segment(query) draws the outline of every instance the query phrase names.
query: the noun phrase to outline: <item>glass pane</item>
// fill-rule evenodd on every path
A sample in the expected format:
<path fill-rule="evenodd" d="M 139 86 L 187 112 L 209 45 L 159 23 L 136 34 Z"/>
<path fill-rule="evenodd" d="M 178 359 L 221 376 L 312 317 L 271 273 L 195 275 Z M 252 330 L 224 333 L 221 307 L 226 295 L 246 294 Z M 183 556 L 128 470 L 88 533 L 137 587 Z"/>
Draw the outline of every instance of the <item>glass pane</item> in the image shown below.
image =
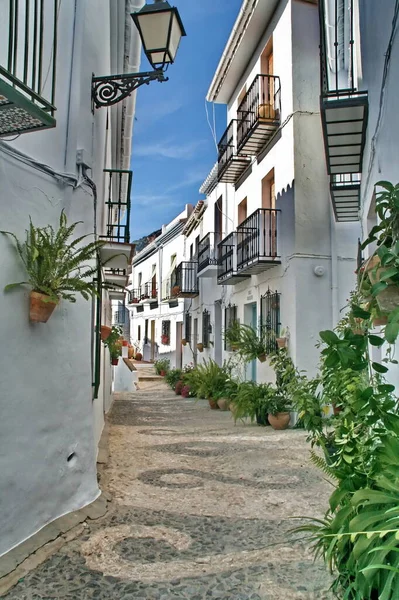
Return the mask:
<path fill-rule="evenodd" d="M 165 11 L 160 13 L 151 13 L 139 15 L 138 18 L 140 24 L 142 36 L 143 38 L 146 52 L 151 52 L 152 50 L 167 49 L 168 34 L 171 14 Z"/>

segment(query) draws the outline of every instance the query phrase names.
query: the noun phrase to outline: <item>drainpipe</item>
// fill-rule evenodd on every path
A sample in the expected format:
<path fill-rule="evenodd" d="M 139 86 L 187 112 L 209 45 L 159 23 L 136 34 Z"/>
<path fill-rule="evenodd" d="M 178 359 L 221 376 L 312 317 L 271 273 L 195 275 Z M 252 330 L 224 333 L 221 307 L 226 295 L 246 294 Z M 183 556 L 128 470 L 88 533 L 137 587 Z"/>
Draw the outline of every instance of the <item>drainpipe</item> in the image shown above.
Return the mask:
<path fill-rule="evenodd" d="M 331 251 L 331 282 L 332 304 L 332 327 L 335 327 L 339 320 L 340 316 L 339 311 L 338 288 L 338 270 L 337 247 L 335 224 L 333 217 L 330 211 L 330 229 Z"/>

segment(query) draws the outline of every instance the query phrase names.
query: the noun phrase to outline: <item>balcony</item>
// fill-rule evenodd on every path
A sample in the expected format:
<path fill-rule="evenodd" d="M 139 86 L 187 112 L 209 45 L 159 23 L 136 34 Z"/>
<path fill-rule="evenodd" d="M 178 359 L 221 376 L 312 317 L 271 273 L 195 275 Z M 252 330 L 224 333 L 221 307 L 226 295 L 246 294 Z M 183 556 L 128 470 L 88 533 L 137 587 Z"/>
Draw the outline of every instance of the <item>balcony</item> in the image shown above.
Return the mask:
<path fill-rule="evenodd" d="M 3 3 L 0 28 L 0 137 L 42 130 L 55 127 L 55 98 L 57 43 L 58 0 L 37 0 L 33 3 L 26 0 L 10 0 Z"/>
<path fill-rule="evenodd" d="M 245 170 L 250 164 L 250 158 L 243 156 L 238 156 L 236 151 L 237 147 L 237 120 L 232 120 L 223 135 L 218 145 L 218 181 L 226 183 L 236 183 Z"/>
<path fill-rule="evenodd" d="M 111 286 L 115 288 L 120 291 L 124 290 L 128 282 L 128 275 L 126 270 L 113 269 L 109 269 L 104 271 L 103 279 L 107 285 L 107 287 Z"/>
<path fill-rule="evenodd" d="M 336 220 L 342 222 L 359 221 L 360 198 L 361 175 L 357 173 L 358 174 L 349 174 L 333 175 L 331 178 L 330 188 L 334 211 Z"/>
<path fill-rule="evenodd" d="M 243 273 L 238 273 L 237 266 L 237 232 L 232 232 L 218 244 L 218 259 L 217 282 L 221 285 L 233 285 L 249 278 L 250 276 Z"/>
<path fill-rule="evenodd" d="M 211 277 L 217 274 L 218 267 L 217 256 L 217 239 L 219 235 L 215 233 L 209 233 L 199 242 L 198 249 L 198 277 L 202 278 Z"/>
<path fill-rule="evenodd" d="M 158 297 L 158 289 L 156 283 L 150 281 L 140 287 L 139 292 L 139 301 L 143 303 L 148 303 L 157 301 Z"/>
<path fill-rule="evenodd" d="M 328 26 L 327 28 L 325 0 L 320 1 L 320 23 L 321 41 L 320 45 L 321 67 L 321 115 L 325 147 L 327 170 L 331 178 L 330 188 L 335 216 L 338 221 L 350 221 L 359 220 L 358 202 L 360 195 L 360 176 L 362 169 L 368 119 L 368 92 L 357 89 L 356 69 L 356 45 L 353 16 L 354 6 L 353 0 L 349 0 L 345 8 L 339 2 L 329 8 Z"/>
<path fill-rule="evenodd" d="M 130 222 L 132 171 L 104 169 L 106 197 L 106 218 L 105 235 L 100 236 L 105 242 L 100 251 L 102 264 L 108 269 L 128 270 L 133 257 L 134 247 L 130 242 Z"/>
<path fill-rule="evenodd" d="M 258 155 L 274 134 L 280 125 L 281 113 L 281 90 L 279 77 L 271 75 L 257 75 L 243 99 L 237 110 L 237 117 L 238 121 L 237 130 L 237 149 L 239 155 Z"/>
<path fill-rule="evenodd" d="M 197 275 L 198 271 L 198 263 L 194 261 L 185 261 L 180 263 L 172 275 L 170 287 L 170 298 L 193 298 L 199 295 Z"/>
<path fill-rule="evenodd" d="M 256 274 L 267 270 L 280 263 L 278 252 L 278 222 L 280 210 L 274 209 L 258 209 L 244 221 L 240 225 L 237 229 L 237 272 L 247 274 Z"/>
<path fill-rule="evenodd" d="M 139 304 L 140 300 L 140 290 L 138 289 L 133 289 L 128 291 L 128 303 L 129 305 L 136 304 L 136 305 Z"/>

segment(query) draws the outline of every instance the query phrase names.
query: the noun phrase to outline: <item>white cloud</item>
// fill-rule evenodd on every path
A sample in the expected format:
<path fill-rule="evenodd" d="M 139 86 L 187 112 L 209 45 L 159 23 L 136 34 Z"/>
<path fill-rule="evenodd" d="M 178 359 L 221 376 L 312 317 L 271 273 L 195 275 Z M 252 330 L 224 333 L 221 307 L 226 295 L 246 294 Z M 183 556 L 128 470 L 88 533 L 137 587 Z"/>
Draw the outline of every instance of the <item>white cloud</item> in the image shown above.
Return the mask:
<path fill-rule="evenodd" d="M 198 150 L 205 142 L 204 140 L 198 140 L 191 142 L 180 144 L 173 143 L 170 139 L 165 141 L 145 144 L 140 144 L 133 148 L 133 154 L 137 157 L 159 157 L 183 160 L 181 159 L 188 160 L 192 158 L 196 155 Z"/>

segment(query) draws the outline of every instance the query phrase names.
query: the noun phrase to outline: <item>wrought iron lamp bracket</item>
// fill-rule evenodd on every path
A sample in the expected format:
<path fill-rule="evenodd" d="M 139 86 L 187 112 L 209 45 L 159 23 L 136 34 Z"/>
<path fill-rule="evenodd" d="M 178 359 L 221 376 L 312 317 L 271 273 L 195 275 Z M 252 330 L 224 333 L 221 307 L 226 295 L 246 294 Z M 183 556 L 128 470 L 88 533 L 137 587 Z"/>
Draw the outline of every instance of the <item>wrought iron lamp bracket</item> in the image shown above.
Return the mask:
<path fill-rule="evenodd" d="M 150 82 L 156 80 L 160 82 L 164 82 L 169 80 L 161 69 L 157 69 L 153 71 L 131 74 L 123 74 L 97 77 L 93 75 L 92 80 L 92 109 L 96 108 L 113 106 L 127 97 L 135 90 L 144 84 L 149 85 Z"/>

